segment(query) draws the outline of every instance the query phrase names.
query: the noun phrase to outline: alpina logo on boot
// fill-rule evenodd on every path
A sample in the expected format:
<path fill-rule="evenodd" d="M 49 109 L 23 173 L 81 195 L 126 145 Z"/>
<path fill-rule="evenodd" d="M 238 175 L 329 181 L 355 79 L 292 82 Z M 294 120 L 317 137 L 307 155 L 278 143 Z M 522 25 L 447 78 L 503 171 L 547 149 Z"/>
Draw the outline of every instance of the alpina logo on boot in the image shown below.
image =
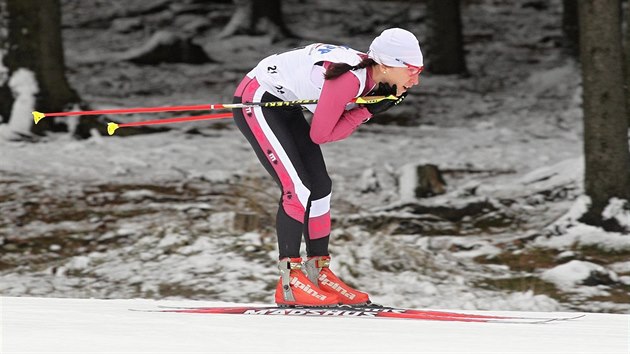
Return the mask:
<path fill-rule="evenodd" d="M 322 273 L 319 274 L 321 275 L 317 278 L 322 284 L 330 287 L 342 295 L 351 300 L 355 298 L 356 294 L 351 293 L 346 290 L 337 283 L 332 281 L 328 279 L 326 275 Z"/>
<path fill-rule="evenodd" d="M 290 283 L 291 285 L 302 290 L 308 294 L 320 300 L 325 300 L 327 296 L 318 293 L 318 292 L 313 289 L 308 285 L 301 282 L 295 277 L 292 277 Z"/>

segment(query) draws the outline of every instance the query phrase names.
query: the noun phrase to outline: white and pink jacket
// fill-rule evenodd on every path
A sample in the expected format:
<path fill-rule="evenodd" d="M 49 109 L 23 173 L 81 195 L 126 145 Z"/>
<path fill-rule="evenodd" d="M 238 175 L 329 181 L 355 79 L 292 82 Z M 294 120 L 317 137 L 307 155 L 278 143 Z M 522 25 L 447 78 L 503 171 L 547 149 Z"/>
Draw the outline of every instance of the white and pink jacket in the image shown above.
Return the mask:
<path fill-rule="evenodd" d="M 319 103 L 315 105 L 305 105 L 307 109 L 314 113 L 311 125 L 311 138 L 315 143 L 320 144 L 340 140 L 346 138 L 362 123 L 372 116 L 366 109 L 349 103 L 352 99 L 367 94 L 375 86 L 368 69 L 353 70 L 333 80 L 324 80 L 324 73 L 331 63 L 346 63 L 353 66 L 358 64 L 367 55 L 347 47 L 316 43 L 295 50 L 270 56 L 262 60 L 247 76 L 256 79 L 265 90 L 283 100 L 312 99 L 319 99 Z"/>

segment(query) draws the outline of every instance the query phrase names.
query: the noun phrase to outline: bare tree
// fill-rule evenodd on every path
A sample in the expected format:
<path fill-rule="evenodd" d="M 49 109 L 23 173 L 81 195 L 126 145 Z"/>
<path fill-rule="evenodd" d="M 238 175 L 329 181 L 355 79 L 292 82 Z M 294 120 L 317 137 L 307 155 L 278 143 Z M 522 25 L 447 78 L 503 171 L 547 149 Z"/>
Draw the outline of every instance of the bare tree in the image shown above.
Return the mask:
<path fill-rule="evenodd" d="M 583 92 L 585 169 L 585 192 L 591 199 L 590 208 L 580 221 L 600 226 L 610 230 L 618 229 L 620 225 L 613 219 L 604 219 L 602 213 L 612 197 L 630 201 L 630 156 L 628 140 L 628 123 L 623 84 L 622 47 L 619 0 L 581 0 L 579 4 L 580 38 L 580 53 L 582 68 Z"/>
<path fill-rule="evenodd" d="M 272 33 L 275 39 L 282 38 L 296 38 L 295 34 L 286 26 L 282 12 L 282 0 L 233 0 L 235 7 L 235 11 L 230 21 L 218 36 L 224 38 L 239 33 L 250 34 L 254 34 L 258 33 L 258 26 L 261 20 L 266 20 L 268 26 L 267 31 Z"/>
<path fill-rule="evenodd" d="M 65 76 L 65 68 L 61 34 L 61 17 L 59 0 L 6 0 L 7 25 L 8 29 L 7 39 L 8 45 L 4 61 L 12 78 L 20 69 L 33 73 L 38 90 L 35 103 L 36 109 L 43 111 L 59 111 L 80 101 L 78 94 L 71 88 Z M 53 128 L 52 120 L 44 120 L 39 124 L 33 127 L 31 131 L 39 133 Z M 12 96 L 6 87 L 11 80 L 5 84 L 5 89 L 0 92 L 3 96 L 1 100 L 14 103 L 17 98 L 14 87 Z M 32 118 L 29 114 L 25 119 Z"/>
<path fill-rule="evenodd" d="M 11 109 L 11 93 L 7 85 L 8 79 L 8 69 L 3 64 L 3 57 L 7 49 L 7 18 L 6 3 L 4 0 L 0 0 L 0 123 L 5 123 L 8 119 Z"/>
<path fill-rule="evenodd" d="M 625 84 L 626 103 L 626 107 L 628 115 L 628 120 L 630 125 L 630 1 L 626 1 L 625 20 L 625 32 L 624 49 L 625 47 L 624 56 Z"/>
<path fill-rule="evenodd" d="M 430 72 L 438 74 L 467 74 L 463 44 L 462 28 L 460 10 L 460 0 L 429 0 L 427 3 L 427 17 L 428 21 L 430 50 L 427 59 L 428 64 L 427 67 Z"/>

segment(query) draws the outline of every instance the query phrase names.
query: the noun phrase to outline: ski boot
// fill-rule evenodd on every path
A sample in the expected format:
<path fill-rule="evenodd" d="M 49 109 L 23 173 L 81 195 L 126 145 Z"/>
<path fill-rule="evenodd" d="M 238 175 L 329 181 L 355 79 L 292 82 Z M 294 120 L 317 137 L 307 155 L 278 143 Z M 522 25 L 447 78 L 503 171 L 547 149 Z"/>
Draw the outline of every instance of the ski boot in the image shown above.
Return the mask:
<path fill-rule="evenodd" d="M 284 258 L 279 261 L 278 266 L 281 276 L 277 284 L 275 295 L 275 302 L 280 306 L 328 307 L 338 305 L 340 301 L 335 293 L 329 293 L 321 290 L 313 283 L 309 279 L 302 271 L 302 258 Z"/>
<path fill-rule="evenodd" d="M 327 293 L 337 294 L 341 304 L 348 305 L 365 305 L 370 304 L 369 295 L 363 292 L 357 290 L 349 286 L 339 279 L 329 268 L 330 262 L 330 256 L 318 256 L 309 258 L 304 264 L 304 270 L 312 283 L 317 284 L 317 287 Z"/>

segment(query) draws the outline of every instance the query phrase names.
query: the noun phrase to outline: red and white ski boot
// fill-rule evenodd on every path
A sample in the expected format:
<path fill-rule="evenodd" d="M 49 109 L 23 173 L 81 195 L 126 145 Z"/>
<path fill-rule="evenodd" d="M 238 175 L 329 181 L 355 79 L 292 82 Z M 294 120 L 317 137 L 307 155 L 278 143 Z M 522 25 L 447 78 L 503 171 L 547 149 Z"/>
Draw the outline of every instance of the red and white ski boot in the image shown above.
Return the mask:
<path fill-rule="evenodd" d="M 281 276 L 277 284 L 275 295 L 275 302 L 280 306 L 326 307 L 338 305 L 341 302 L 336 294 L 323 291 L 316 285 L 310 281 L 308 277 L 302 272 L 302 258 L 284 258 L 279 261 L 278 266 Z"/>
<path fill-rule="evenodd" d="M 329 268 L 331 256 L 318 256 L 316 257 L 309 257 L 307 261 L 304 264 L 304 270 L 311 282 L 315 283 L 319 288 L 327 293 L 337 294 L 341 304 L 352 305 L 362 305 L 370 303 L 369 296 L 368 294 L 357 290 L 346 284 L 335 275 Z"/>

